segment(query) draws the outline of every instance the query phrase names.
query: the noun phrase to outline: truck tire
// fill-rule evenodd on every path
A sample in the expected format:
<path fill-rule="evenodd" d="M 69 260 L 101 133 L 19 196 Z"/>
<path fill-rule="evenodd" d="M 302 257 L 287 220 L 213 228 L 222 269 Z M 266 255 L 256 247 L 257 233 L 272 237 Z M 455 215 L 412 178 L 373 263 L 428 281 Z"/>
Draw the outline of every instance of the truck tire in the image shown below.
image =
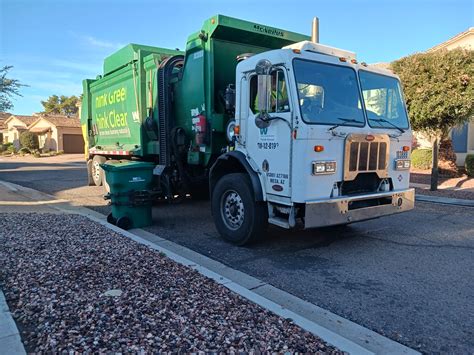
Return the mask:
<path fill-rule="evenodd" d="M 106 158 L 102 156 L 98 155 L 94 156 L 92 160 L 91 173 L 92 179 L 95 185 L 98 186 L 102 186 L 104 173 L 102 168 L 100 168 L 100 164 L 102 164 L 106 162 Z"/>
<path fill-rule="evenodd" d="M 232 243 L 240 246 L 254 242 L 264 235 L 268 222 L 266 205 L 263 203 L 255 202 L 254 194 L 250 180 L 247 174 L 243 173 L 235 173 L 224 175 L 216 184 L 212 194 L 212 212 L 215 224 L 218 231 L 223 238 Z"/>

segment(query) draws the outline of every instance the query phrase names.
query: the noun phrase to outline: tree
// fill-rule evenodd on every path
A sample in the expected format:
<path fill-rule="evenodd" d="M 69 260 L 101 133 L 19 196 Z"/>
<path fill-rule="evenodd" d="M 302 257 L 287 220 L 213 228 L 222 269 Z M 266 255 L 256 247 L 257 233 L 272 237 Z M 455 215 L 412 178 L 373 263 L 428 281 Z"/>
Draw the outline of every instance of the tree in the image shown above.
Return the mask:
<path fill-rule="evenodd" d="M 0 111 L 2 112 L 13 109 L 14 106 L 12 100 L 13 96 L 22 96 L 20 93 L 20 87 L 26 87 L 27 85 L 20 83 L 20 81 L 16 79 L 7 78 L 9 70 L 14 67 L 7 65 L 0 69 Z"/>
<path fill-rule="evenodd" d="M 474 113 L 474 50 L 458 49 L 448 51 L 444 50 L 435 52 L 415 54 L 396 61 L 391 64 L 391 68 L 400 76 L 403 85 L 410 118 L 413 129 L 427 134 L 433 138 L 433 158 L 431 184 L 431 190 L 436 190 L 438 182 L 438 150 L 440 141 L 447 138 L 451 129 L 464 124 L 470 120 Z"/>
<path fill-rule="evenodd" d="M 39 148 L 39 143 L 37 135 L 34 134 L 28 131 L 22 132 L 19 138 L 20 144 L 22 148 L 26 148 L 31 151 L 35 150 Z"/>
<path fill-rule="evenodd" d="M 76 115 L 78 111 L 77 103 L 79 102 L 79 98 L 76 96 L 52 95 L 45 101 L 41 101 L 42 106 L 43 104 L 45 114 L 54 114 L 70 116 L 72 115 Z"/>

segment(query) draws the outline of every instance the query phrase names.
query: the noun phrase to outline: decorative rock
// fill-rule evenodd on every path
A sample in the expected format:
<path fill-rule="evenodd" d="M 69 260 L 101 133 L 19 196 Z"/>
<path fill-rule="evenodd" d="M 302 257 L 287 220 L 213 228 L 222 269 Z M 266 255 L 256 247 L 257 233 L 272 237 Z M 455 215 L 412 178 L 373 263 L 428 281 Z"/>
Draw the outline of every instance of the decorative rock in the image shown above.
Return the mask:
<path fill-rule="evenodd" d="M 124 237 L 84 217 L 75 215 L 31 214 L 10 214 L 0 214 L 0 255 L 1 265 L 0 282 L 14 318 L 18 323 L 27 352 L 50 353 L 198 353 L 318 353 L 341 354 L 338 350 L 292 323 L 242 298 L 226 288 L 201 275 L 191 268 L 178 264 L 152 249 Z"/>
<path fill-rule="evenodd" d="M 102 296 L 114 297 L 118 297 L 122 295 L 123 291 L 119 289 L 112 289 L 103 293 Z"/>

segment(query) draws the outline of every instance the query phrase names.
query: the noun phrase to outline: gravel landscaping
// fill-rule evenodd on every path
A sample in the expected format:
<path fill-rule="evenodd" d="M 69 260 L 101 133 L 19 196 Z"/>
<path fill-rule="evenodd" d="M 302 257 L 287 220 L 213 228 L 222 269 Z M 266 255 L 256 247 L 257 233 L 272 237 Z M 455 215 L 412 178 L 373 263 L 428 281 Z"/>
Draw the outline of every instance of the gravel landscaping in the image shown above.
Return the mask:
<path fill-rule="evenodd" d="M 151 248 L 134 242 L 84 217 L 72 215 L 34 214 L 10 214 L 0 214 L 0 284 L 21 333 L 27 352 L 55 353 L 60 352 L 193 352 L 301 352 L 337 354 L 341 352 L 288 320 L 283 319 L 240 297 L 229 290 L 189 268 L 176 263 Z"/>

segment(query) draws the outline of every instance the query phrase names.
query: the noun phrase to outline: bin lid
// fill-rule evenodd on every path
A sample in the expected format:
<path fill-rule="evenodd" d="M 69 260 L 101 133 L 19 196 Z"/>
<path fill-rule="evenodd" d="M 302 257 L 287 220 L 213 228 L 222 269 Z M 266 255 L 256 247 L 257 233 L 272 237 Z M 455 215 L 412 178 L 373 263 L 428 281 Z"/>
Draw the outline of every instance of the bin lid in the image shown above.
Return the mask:
<path fill-rule="evenodd" d="M 136 161 L 117 161 L 113 162 L 107 162 L 99 166 L 106 171 L 110 171 L 131 170 L 153 170 L 156 164 L 148 162 Z"/>

